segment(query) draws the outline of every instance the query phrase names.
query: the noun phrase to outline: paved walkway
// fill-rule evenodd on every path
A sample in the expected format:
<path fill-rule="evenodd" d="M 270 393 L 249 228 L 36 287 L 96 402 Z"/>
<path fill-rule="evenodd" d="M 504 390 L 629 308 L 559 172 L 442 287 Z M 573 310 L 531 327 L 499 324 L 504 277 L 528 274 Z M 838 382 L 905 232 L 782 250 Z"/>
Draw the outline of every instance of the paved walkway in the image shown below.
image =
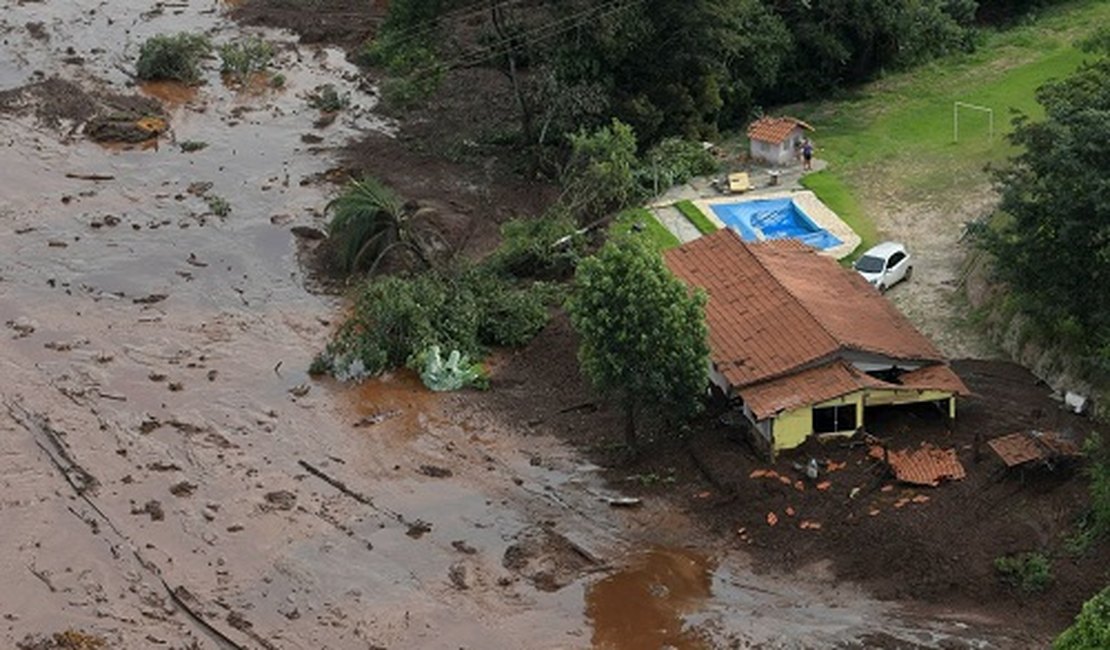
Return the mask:
<path fill-rule="evenodd" d="M 660 223 L 661 223 L 669 230 L 683 243 L 691 241 L 700 237 L 701 233 L 697 229 L 679 210 L 671 205 L 665 206 L 653 207 L 649 208 Z"/>

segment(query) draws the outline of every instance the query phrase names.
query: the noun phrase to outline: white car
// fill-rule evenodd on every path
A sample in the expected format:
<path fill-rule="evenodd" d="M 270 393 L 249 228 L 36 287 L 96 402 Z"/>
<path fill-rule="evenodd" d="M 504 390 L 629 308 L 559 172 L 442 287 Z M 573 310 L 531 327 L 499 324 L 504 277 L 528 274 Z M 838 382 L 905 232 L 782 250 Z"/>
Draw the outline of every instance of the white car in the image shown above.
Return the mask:
<path fill-rule="evenodd" d="M 855 262 L 854 267 L 856 271 L 881 292 L 885 291 L 898 282 L 912 278 L 913 268 L 911 258 L 903 244 L 894 242 L 885 242 L 877 245 L 868 250 Z"/>

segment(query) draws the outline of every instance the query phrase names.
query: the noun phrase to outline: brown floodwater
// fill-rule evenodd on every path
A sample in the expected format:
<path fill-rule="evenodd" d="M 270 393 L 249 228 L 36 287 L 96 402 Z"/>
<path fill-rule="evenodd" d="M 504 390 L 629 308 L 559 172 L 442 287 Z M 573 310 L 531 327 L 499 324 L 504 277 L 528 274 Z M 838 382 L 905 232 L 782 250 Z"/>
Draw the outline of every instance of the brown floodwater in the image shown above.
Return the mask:
<path fill-rule="evenodd" d="M 656 549 L 634 558 L 628 567 L 598 581 L 589 587 L 586 597 L 587 613 L 593 627 L 592 642 L 595 648 L 611 650 L 631 650 L 641 648 L 674 648 L 678 650 L 700 650 L 712 646 L 686 623 L 685 616 L 698 611 L 712 595 L 712 577 L 715 565 L 709 558 L 698 553 L 673 549 Z"/>
<path fill-rule="evenodd" d="M 112 648 L 178 647 L 248 648 L 562 648 L 835 647 L 877 629 L 924 646 L 963 633 L 951 625 L 913 618 L 809 568 L 789 576 L 761 575 L 744 554 L 698 531 L 685 515 L 658 501 L 633 510 L 609 508 L 599 472 L 556 440 L 521 434 L 519 424 L 480 409 L 480 399 L 427 392 L 407 370 L 353 387 L 308 377 L 306 370 L 342 315 L 342 298 L 308 292 L 291 226 L 322 227 L 321 210 L 335 190 L 317 179 L 335 165 L 335 149 L 368 131 L 393 132 L 341 51 L 299 45 L 290 34 L 254 31 L 279 44 L 273 70 L 285 76 L 284 86 L 223 84 L 216 59 L 207 61 L 200 85 L 134 84 L 129 73 L 141 42 L 156 33 L 202 31 L 219 45 L 245 33 L 223 13 L 232 2 L 133 3 L 120 0 L 0 1 L 0 92 L 56 75 L 88 91 L 140 92 L 164 103 L 170 130 L 146 147 L 106 147 L 86 141 L 72 123 L 40 123 L 31 113 L 0 113 L 0 579 L 0 647 L 71 628 L 102 636 Z M 325 82 L 351 97 L 351 107 L 325 126 L 304 97 Z M 214 197 L 231 207 L 226 217 L 212 214 Z M 206 143 L 200 151 L 181 151 L 185 140 Z"/>

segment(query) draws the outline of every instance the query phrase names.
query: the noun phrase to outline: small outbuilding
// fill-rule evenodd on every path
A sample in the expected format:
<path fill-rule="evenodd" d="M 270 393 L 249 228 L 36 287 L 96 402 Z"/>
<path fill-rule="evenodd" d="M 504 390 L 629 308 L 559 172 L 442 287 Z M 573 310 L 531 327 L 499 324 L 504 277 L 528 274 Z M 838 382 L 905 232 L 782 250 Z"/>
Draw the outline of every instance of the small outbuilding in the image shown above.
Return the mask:
<path fill-rule="evenodd" d="M 814 131 L 813 127 L 801 120 L 788 116 L 770 117 L 760 117 L 749 125 L 747 132 L 750 143 L 750 154 L 753 160 L 781 166 L 790 164 L 795 161 L 807 131 Z"/>
<path fill-rule="evenodd" d="M 783 239 L 746 243 L 732 229 L 724 229 L 665 252 L 666 264 L 680 280 L 707 293 L 706 318 L 709 329 L 711 382 L 741 409 L 758 444 L 773 451 L 795 448 L 812 435 L 849 435 L 865 426 L 871 408 L 916 403 L 934 403 L 946 417 L 955 418 L 956 396 L 969 394 L 966 386 L 950 368 L 941 353 L 896 308 L 858 274 L 796 240 Z"/>

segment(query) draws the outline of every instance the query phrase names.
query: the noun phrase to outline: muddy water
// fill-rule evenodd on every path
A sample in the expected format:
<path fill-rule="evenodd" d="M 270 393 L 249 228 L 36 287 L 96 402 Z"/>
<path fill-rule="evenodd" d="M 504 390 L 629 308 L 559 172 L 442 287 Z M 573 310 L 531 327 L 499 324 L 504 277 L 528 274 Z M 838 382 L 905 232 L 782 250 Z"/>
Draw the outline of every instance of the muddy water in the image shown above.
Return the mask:
<path fill-rule="evenodd" d="M 401 372 L 357 389 L 309 380 L 304 371 L 340 313 L 339 301 L 305 291 L 291 225 L 319 226 L 329 189 L 313 180 L 332 165 L 330 151 L 365 129 L 389 130 L 339 51 L 299 47 L 287 35 L 266 34 L 282 44 L 275 65 L 288 80 L 280 91 L 256 84 L 241 92 L 224 84 L 210 61 L 200 88 L 151 83 L 134 89 L 126 72 L 142 39 L 159 32 L 202 31 L 220 43 L 241 32 L 222 13 L 228 3 L 0 2 L 0 91 L 56 74 L 91 90 L 140 91 L 165 103 L 172 130 L 150 147 L 104 147 L 84 141 L 65 124 L 49 129 L 28 116 L 0 115 L 0 555 L 0 645 L 73 627 L 105 637 L 112 647 L 459 648 L 713 647 L 722 644 L 828 648 L 880 627 L 909 640 L 933 639 L 932 626 L 895 623 L 890 609 L 825 578 L 756 576 L 743 554 L 709 544 L 688 551 L 690 521 L 658 502 L 633 511 L 610 509 L 595 469 L 552 440 L 517 437 L 511 422 L 501 422 L 460 397 L 423 393 L 412 376 Z M 352 97 L 352 108 L 321 129 L 303 94 L 330 82 Z M 205 195 L 222 197 L 232 209 L 225 218 L 212 214 Z M 186 154 L 176 144 L 190 139 L 208 145 Z"/>

